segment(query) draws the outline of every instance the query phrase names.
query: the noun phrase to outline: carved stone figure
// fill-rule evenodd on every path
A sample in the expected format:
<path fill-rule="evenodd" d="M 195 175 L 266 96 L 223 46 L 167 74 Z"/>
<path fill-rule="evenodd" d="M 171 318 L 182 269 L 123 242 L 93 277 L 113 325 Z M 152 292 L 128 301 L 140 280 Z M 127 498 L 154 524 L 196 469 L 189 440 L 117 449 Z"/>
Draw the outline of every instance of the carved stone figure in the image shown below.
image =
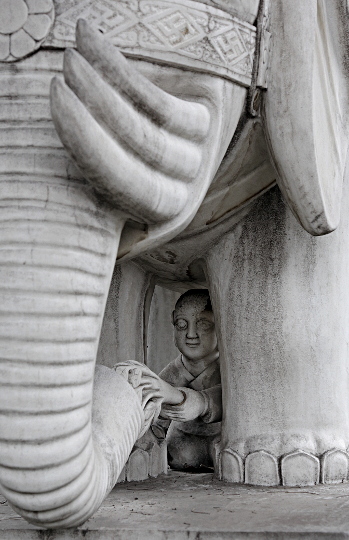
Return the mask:
<path fill-rule="evenodd" d="M 114 326 L 118 328 L 116 361 L 143 361 L 148 305 L 155 282 L 180 290 L 200 287 L 210 289 L 219 345 L 223 402 L 222 438 L 217 450 L 216 471 L 224 480 L 266 485 L 301 485 L 340 482 L 348 477 L 349 414 L 348 387 L 349 296 L 347 291 L 349 222 L 347 160 L 348 138 L 348 7 L 342 0 L 230 0 L 196 2 L 191 0 L 54 0 L 5 0 L 1 0 L 0 40 L 1 144 L 0 181 L 1 230 L 0 253 L 0 348 L 1 370 L 0 415 L 0 489 L 19 514 L 34 524 L 51 528 L 77 526 L 93 514 L 117 480 L 135 442 L 160 411 L 162 397 L 151 393 L 153 375 L 137 365 L 142 375 L 95 365 L 106 302 L 113 303 Z"/>
<path fill-rule="evenodd" d="M 159 377 L 168 384 L 159 386 L 164 399 L 157 427 L 161 427 L 166 431 L 170 427 L 167 437 L 169 464 L 174 469 L 196 468 L 213 465 L 214 445 L 219 438 L 221 430 L 222 406 L 221 384 L 218 347 L 211 304 L 208 292 L 204 290 L 190 290 L 179 298 L 173 313 L 173 322 L 175 330 L 175 342 L 181 354 L 159 373 Z"/>

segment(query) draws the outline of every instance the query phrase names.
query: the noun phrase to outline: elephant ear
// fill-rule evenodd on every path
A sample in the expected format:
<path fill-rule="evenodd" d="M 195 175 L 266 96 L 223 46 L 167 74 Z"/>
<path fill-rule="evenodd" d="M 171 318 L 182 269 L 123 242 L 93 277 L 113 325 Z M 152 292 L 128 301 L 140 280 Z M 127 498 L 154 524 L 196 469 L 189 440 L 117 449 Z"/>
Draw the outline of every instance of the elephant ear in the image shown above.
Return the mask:
<path fill-rule="evenodd" d="M 272 51 L 270 60 L 268 90 L 265 95 L 263 116 L 270 149 L 279 178 L 278 183 L 293 212 L 305 229 L 313 235 L 323 235 L 335 230 L 339 222 L 343 179 L 348 145 L 348 104 L 349 74 L 347 59 L 349 39 L 348 34 L 348 15 L 346 3 L 342 0 L 276 0 L 271 3 L 270 28 L 272 35 Z"/>

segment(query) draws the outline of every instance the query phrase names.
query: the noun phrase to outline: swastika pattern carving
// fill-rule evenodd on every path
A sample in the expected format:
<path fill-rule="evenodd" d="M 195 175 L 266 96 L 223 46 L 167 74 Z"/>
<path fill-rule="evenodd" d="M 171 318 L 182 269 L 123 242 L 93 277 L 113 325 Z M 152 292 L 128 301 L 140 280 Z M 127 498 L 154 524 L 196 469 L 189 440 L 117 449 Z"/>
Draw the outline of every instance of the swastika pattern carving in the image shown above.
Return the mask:
<path fill-rule="evenodd" d="M 187 68 L 211 73 L 222 76 L 246 86 L 250 86 L 251 80 L 256 37 L 255 27 L 213 7 L 190 0 L 80 0 L 56 0 L 56 9 L 57 15 L 54 27 L 45 44 L 51 46 L 72 46 L 74 42 L 76 21 L 80 18 L 84 18 L 103 33 L 127 55 L 141 57 Z"/>

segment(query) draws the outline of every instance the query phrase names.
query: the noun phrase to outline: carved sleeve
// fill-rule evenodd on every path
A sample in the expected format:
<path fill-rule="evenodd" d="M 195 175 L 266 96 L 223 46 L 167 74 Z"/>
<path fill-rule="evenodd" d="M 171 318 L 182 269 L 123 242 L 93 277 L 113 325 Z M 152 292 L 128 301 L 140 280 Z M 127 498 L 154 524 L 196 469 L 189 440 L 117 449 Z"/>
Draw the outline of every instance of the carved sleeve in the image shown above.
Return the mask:
<path fill-rule="evenodd" d="M 222 420 L 222 389 L 221 385 L 217 385 L 210 388 L 201 391 L 201 393 L 204 397 L 206 404 L 205 412 L 201 417 L 204 422 L 207 423 L 218 422 Z"/>

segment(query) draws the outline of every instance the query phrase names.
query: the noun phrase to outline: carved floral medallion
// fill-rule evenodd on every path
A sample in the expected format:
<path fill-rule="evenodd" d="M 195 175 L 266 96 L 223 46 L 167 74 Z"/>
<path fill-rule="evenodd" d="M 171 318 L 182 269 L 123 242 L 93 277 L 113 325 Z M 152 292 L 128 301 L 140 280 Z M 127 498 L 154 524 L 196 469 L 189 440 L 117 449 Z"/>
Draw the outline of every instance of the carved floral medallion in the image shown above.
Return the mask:
<path fill-rule="evenodd" d="M 0 61 L 5 62 L 14 62 L 30 54 L 38 49 L 47 36 L 52 26 L 54 19 L 54 11 L 53 0 L 0 0 Z"/>

